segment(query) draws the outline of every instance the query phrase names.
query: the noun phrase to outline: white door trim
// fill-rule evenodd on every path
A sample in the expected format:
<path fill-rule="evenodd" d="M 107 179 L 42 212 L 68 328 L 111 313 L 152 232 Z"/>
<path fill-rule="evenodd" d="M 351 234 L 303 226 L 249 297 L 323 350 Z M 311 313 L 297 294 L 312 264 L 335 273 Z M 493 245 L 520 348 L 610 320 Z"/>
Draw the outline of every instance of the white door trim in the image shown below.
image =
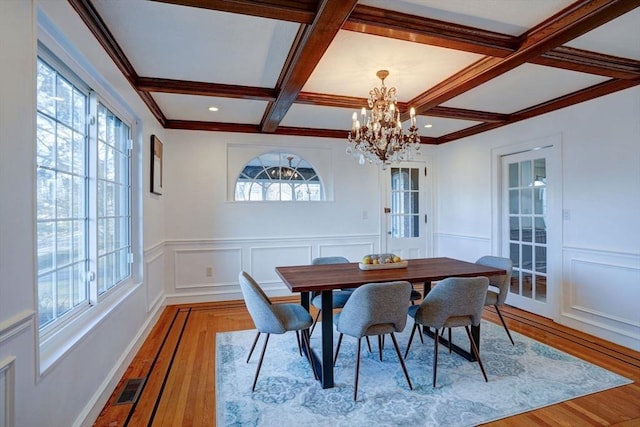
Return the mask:
<path fill-rule="evenodd" d="M 433 237 L 434 215 L 435 209 L 433 185 L 434 187 L 435 172 L 431 161 L 431 157 L 423 154 L 422 158 L 418 160 L 411 160 L 391 165 L 385 170 L 379 169 L 379 181 L 381 186 L 380 227 L 380 244 L 381 252 L 388 252 L 388 239 L 389 225 L 387 216 L 384 212 L 384 208 L 388 207 L 390 198 L 389 168 L 394 167 L 408 167 L 421 169 L 421 181 L 423 184 L 421 201 L 424 205 L 422 209 L 427 216 L 427 224 L 421 223 L 424 234 L 424 256 L 429 257 L 433 256 Z M 423 176 L 424 168 L 427 168 L 427 175 Z M 424 221 L 423 217 L 420 222 Z"/>
<path fill-rule="evenodd" d="M 547 252 L 547 278 L 551 284 L 550 291 L 554 293 L 549 296 L 551 319 L 555 321 L 559 320 L 560 308 L 562 304 L 562 245 L 563 227 L 562 210 L 562 134 L 555 134 L 549 136 L 495 148 L 491 149 L 491 187 L 492 211 L 491 215 L 492 221 L 492 254 L 500 256 L 509 256 L 502 254 L 502 215 L 502 157 L 522 152 L 545 148 L 550 148 L 551 160 L 547 166 L 548 170 L 554 168 L 552 172 L 556 178 L 553 187 L 549 188 L 548 199 L 549 210 L 547 216 L 550 222 L 549 237 Z"/>

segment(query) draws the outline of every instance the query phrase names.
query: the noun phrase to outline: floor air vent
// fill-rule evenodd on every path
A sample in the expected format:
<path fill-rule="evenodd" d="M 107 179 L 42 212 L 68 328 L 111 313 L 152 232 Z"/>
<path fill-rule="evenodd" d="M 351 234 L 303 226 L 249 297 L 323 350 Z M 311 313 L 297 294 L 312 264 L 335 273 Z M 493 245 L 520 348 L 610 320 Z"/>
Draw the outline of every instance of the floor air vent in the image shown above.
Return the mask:
<path fill-rule="evenodd" d="M 120 393 L 114 404 L 114 405 L 127 404 L 135 403 L 137 400 L 144 384 L 146 378 L 133 378 L 127 380 L 124 384 Z"/>

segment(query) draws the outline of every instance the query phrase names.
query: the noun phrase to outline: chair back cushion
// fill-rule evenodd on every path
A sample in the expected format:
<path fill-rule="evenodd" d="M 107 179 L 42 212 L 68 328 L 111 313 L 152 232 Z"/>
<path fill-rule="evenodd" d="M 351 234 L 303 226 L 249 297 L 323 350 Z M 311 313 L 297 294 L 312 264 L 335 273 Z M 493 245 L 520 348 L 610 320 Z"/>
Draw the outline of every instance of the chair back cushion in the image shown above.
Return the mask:
<path fill-rule="evenodd" d="M 340 264 L 349 263 L 349 260 L 344 257 L 340 256 L 331 256 L 329 257 L 318 257 L 313 259 L 312 261 L 312 265 L 337 264 Z"/>
<path fill-rule="evenodd" d="M 490 286 L 497 288 L 497 305 L 501 305 L 504 303 L 508 293 L 512 274 L 513 263 L 510 258 L 493 256 L 483 256 L 476 261 L 476 264 L 507 270 L 507 275 L 489 276 L 489 280 Z M 486 305 L 494 305 L 493 302 L 488 301 Z"/>
<path fill-rule="evenodd" d="M 454 277 L 442 280 L 429 292 L 415 313 L 415 318 L 418 323 L 427 326 L 436 328 L 472 325 L 479 325 L 489 284 L 488 277 L 478 277 L 464 278 Z"/>
<path fill-rule="evenodd" d="M 284 324 L 273 309 L 271 302 L 264 292 L 252 277 L 247 273 L 243 271 L 239 273 L 239 280 L 245 303 L 250 314 L 258 331 L 264 333 L 283 334 L 286 330 Z"/>
<path fill-rule="evenodd" d="M 339 332 L 356 337 L 361 337 L 367 335 L 378 335 L 393 332 L 400 332 L 404 329 L 407 319 L 407 307 L 409 303 L 411 288 L 410 283 L 405 281 L 395 281 L 397 282 L 372 283 L 363 285 L 354 290 L 337 319 L 336 326 Z"/>

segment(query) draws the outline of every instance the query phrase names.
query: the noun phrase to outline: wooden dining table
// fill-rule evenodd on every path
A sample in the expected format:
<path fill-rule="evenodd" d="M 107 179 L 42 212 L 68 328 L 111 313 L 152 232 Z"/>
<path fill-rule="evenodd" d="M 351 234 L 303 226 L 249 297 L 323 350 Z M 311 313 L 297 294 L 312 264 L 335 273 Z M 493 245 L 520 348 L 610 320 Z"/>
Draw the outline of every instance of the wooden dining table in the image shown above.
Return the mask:
<path fill-rule="evenodd" d="M 432 282 L 451 277 L 470 277 L 500 275 L 507 274 L 505 270 L 445 257 L 409 259 L 406 266 L 402 268 L 361 270 L 358 263 L 319 265 L 280 266 L 274 269 L 292 293 L 300 293 L 302 305 L 309 311 L 311 293 L 320 293 L 323 307 L 332 307 L 332 290 L 337 289 L 358 287 L 364 284 L 397 281 L 407 281 L 413 284 L 423 283 L 423 296 L 427 295 L 431 288 Z M 334 386 L 333 365 L 333 310 L 322 310 L 321 324 L 322 342 L 320 358 L 313 352 L 308 355 L 317 368 L 323 388 L 330 388 Z M 471 352 L 452 344 L 452 349 L 470 360 L 474 360 Z M 480 342 L 479 337 L 480 332 L 479 327 L 472 327 L 473 336 L 479 346 Z"/>

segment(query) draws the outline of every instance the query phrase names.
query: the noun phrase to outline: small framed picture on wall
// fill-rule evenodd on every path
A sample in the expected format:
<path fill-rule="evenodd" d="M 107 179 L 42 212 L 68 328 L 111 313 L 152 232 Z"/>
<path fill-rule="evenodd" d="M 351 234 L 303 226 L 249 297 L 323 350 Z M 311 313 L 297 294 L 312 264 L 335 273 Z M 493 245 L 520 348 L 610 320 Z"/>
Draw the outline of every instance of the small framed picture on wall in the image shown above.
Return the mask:
<path fill-rule="evenodd" d="M 157 136 L 153 135 L 151 137 L 151 159 L 150 178 L 151 186 L 150 191 L 155 194 L 161 195 L 163 187 L 163 145 Z"/>

